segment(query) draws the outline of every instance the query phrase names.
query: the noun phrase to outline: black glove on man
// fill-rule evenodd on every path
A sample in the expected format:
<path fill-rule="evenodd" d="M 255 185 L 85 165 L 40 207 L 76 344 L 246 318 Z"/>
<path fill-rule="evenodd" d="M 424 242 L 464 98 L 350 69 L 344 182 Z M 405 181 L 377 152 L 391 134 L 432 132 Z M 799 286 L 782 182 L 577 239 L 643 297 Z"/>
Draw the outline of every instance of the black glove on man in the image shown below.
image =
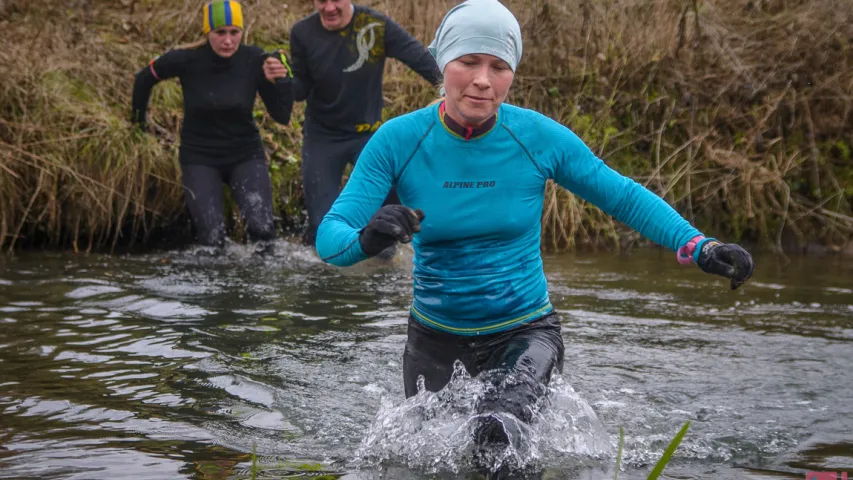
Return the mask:
<path fill-rule="evenodd" d="M 713 238 L 702 244 L 697 264 L 704 272 L 719 275 L 731 279 L 731 289 L 735 290 L 746 282 L 754 272 L 754 264 L 751 255 L 744 249 L 738 245 L 721 243 Z"/>
<path fill-rule="evenodd" d="M 387 248 L 398 242 L 407 243 L 411 241 L 414 233 L 420 232 L 420 224 L 424 217 L 424 213 L 419 209 L 413 210 L 403 205 L 385 205 L 379 209 L 361 231 L 359 237 L 359 242 L 363 252 L 371 258 Z"/>

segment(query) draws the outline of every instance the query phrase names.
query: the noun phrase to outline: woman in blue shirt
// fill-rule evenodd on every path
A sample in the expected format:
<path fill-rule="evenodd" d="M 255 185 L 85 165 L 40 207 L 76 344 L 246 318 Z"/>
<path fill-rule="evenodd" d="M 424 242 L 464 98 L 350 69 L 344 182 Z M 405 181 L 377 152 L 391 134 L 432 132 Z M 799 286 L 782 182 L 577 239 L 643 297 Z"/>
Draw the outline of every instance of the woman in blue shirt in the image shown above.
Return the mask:
<path fill-rule="evenodd" d="M 449 10 L 429 47 L 444 75 L 443 101 L 391 120 L 379 129 L 363 151 L 347 185 L 319 227 L 316 248 L 323 260 L 342 267 L 355 264 L 398 242 L 412 242 L 414 250 L 414 292 L 404 356 L 404 380 L 406 396 L 417 394 L 420 375 L 427 390 L 438 391 L 448 383 L 456 360 L 461 361 L 472 376 L 488 371 L 494 386 L 478 403 L 484 419 L 478 433 L 479 438 L 506 441 L 502 420 L 488 420 L 507 413 L 523 421 L 530 421 L 537 398 L 544 394 L 552 369 L 562 370 L 564 348 L 558 318 L 549 299 L 540 252 L 541 218 L 546 182 L 551 179 L 658 243 L 676 251 L 679 263 L 696 262 L 704 271 L 730 278 L 733 290 L 745 282 L 754 271 L 751 256 L 741 247 L 706 238 L 654 193 L 608 167 L 568 128 L 536 112 L 504 103 L 522 53 L 521 32 L 516 18 L 498 0 L 469 0 Z M 381 206 L 392 185 L 396 188 L 403 205 Z"/>

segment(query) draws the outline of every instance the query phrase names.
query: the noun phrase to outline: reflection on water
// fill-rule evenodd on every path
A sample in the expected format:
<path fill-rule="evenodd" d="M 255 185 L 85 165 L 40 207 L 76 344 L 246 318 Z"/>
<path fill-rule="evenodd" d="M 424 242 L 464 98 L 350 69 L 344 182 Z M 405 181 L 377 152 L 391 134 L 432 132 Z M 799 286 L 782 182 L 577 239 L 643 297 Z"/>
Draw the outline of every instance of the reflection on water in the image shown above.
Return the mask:
<path fill-rule="evenodd" d="M 247 247 L 230 247 L 224 258 L 193 251 L 130 256 L 77 256 L 52 253 L 25 254 L 0 266 L 0 478 L 248 478 L 252 448 L 256 449 L 263 478 L 280 478 L 318 468 L 346 479 L 466 477 L 469 468 L 468 401 L 478 382 L 462 377 L 446 392 L 403 399 L 401 358 L 411 291 L 410 252 L 403 251 L 391 266 L 369 263 L 345 270 L 323 265 L 305 248 L 279 242 L 273 256 L 258 257 Z M 755 278 L 745 289 L 731 293 L 725 281 L 676 264 L 669 253 L 651 250 L 630 255 L 592 254 L 548 256 L 545 261 L 553 302 L 563 315 L 566 356 L 564 373 L 554 378 L 550 406 L 529 433 L 528 443 L 514 454 L 547 469 L 543 478 L 611 478 L 619 426 L 625 430 L 622 478 L 644 478 L 684 421 L 693 425 L 666 472 L 681 478 L 801 478 L 805 470 L 853 470 L 853 403 L 850 353 L 853 340 L 853 265 L 834 258 L 794 258 L 789 265 L 772 258 L 758 258 Z"/>

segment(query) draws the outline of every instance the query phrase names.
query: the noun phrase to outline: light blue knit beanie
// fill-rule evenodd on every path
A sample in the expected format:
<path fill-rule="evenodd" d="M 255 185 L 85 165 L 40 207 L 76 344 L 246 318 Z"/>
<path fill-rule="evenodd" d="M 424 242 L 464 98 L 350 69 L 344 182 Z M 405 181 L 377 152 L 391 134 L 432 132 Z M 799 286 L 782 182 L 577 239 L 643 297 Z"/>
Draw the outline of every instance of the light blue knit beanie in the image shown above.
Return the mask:
<path fill-rule="evenodd" d="M 448 62 L 469 54 L 490 54 L 507 62 L 514 72 L 522 57 L 522 41 L 519 23 L 513 14 L 497 0 L 467 0 L 448 11 L 437 30 L 435 37 L 428 50 L 435 57 L 442 74 Z"/>

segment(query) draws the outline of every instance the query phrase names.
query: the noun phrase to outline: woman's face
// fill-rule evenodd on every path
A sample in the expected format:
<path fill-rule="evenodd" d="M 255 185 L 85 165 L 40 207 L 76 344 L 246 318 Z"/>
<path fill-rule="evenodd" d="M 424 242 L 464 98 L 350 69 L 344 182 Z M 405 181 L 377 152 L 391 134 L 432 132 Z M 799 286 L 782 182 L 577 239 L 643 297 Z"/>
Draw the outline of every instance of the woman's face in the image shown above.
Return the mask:
<path fill-rule="evenodd" d="M 470 54 L 458 58 L 448 63 L 444 69 L 445 109 L 452 118 L 464 126 L 476 127 L 482 124 L 496 113 L 499 107 L 505 101 L 515 73 L 505 61 L 489 54 Z"/>
<path fill-rule="evenodd" d="M 230 58 L 237 50 L 240 44 L 242 35 L 242 28 L 228 26 L 215 29 L 210 32 L 208 36 L 210 44 L 215 53 L 221 57 L 226 58 Z"/>

